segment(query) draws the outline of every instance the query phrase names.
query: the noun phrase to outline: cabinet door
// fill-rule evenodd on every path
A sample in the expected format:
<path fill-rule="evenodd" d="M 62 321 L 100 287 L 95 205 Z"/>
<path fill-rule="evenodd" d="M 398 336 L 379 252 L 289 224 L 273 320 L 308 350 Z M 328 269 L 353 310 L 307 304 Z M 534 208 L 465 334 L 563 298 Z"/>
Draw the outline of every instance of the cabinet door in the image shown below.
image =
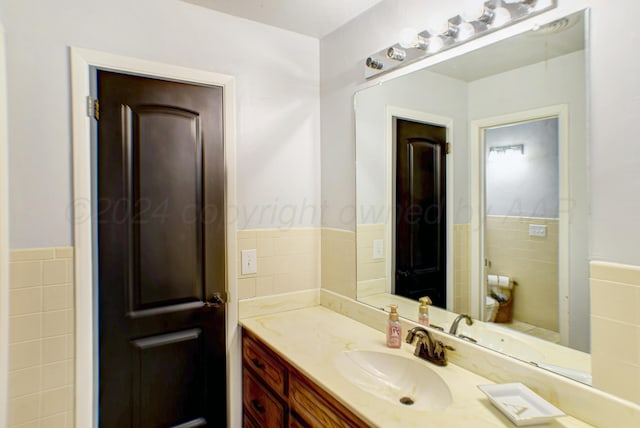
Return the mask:
<path fill-rule="evenodd" d="M 286 415 L 285 406 L 262 385 L 246 368 L 243 372 L 243 404 L 244 412 L 252 417 L 260 428 L 282 428 L 286 426 Z"/>
<path fill-rule="evenodd" d="M 288 428 L 309 428 L 309 425 L 307 424 L 294 413 L 289 414 L 289 423 Z"/>
<path fill-rule="evenodd" d="M 292 413 L 294 412 L 299 416 L 298 425 L 307 428 L 344 428 L 365 427 L 369 426 L 364 423 L 324 391 L 298 373 L 290 372 L 289 399 L 289 405 Z"/>
<path fill-rule="evenodd" d="M 246 410 L 244 411 L 243 412 L 243 428 L 260 428 L 258 425 L 252 418 Z"/>

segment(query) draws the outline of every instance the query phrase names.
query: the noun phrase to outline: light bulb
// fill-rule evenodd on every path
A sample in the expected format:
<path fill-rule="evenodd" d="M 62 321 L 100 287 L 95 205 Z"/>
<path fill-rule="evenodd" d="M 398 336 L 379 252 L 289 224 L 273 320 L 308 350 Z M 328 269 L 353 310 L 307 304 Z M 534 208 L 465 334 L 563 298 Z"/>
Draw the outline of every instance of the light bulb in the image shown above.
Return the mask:
<path fill-rule="evenodd" d="M 401 31 L 399 42 L 400 46 L 406 49 L 410 48 L 415 47 L 418 41 L 417 38 L 418 38 L 417 33 L 413 28 L 406 28 Z"/>
<path fill-rule="evenodd" d="M 493 17 L 491 23 L 491 27 L 498 27 L 502 26 L 511 20 L 511 14 L 506 8 L 502 7 L 498 7 L 492 11 L 493 13 Z"/>
<path fill-rule="evenodd" d="M 433 15 L 427 19 L 426 26 L 428 33 L 432 36 L 436 36 L 445 33 L 448 29 L 448 20 L 441 15 Z"/>
<path fill-rule="evenodd" d="M 462 13 L 460 15 L 464 21 L 470 22 L 478 19 L 483 16 L 484 12 L 484 0 L 465 0 L 463 7 Z"/>
<path fill-rule="evenodd" d="M 457 26 L 456 40 L 459 41 L 463 41 L 468 39 L 474 35 L 475 31 L 475 30 L 472 24 L 468 22 L 462 22 L 461 24 Z"/>
<path fill-rule="evenodd" d="M 439 36 L 429 37 L 428 43 L 427 52 L 431 54 L 433 54 L 441 50 L 444 44 L 443 39 Z"/>

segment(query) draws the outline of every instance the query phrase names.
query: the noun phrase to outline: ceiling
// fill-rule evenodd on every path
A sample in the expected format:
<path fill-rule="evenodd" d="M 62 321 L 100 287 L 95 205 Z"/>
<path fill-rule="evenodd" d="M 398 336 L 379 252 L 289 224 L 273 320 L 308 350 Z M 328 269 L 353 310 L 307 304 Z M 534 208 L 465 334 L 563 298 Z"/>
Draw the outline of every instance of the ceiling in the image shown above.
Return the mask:
<path fill-rule="evenodd" d="M 288 30 L 317 38 L 321 38 L 335 30 L 382 0 L 181 0 L 190 3 L 195 4 L 228 14 Z"/>

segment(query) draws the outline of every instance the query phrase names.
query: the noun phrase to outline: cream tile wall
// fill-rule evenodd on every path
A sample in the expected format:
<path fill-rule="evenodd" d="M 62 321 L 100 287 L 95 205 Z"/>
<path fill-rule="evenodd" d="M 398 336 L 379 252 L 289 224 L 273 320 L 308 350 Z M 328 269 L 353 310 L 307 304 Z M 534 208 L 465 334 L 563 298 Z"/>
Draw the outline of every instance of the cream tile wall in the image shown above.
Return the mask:
<path fill-rule="evenodd" d="M 238 299 L 246 299 L 309 289 L 316 289 L 320 288 L 321 233 L 319 228 L 302 228 L 298 229 L 265 229 L 237 231 L 238 289 Z M 257 255 L 257 270 L 256 274 L 242 275 L 241 266 L 241 250 L 256 249 Z"/>
<path fill-rule="evenodd" d="M 321 233 L 322 239 L 322 288 L 328 290 L 335 292 L 347 297 L 354 299 L 356 298 L 356 232 L 338 229 L 323 228 Z"/>
<path fill-rule="evenodd" d="M 554 219 L 496 216 L 486 216 L 485 243 L 486 258 L 491 261 L 490 274 L 511 276 L 518 284 L 514 289 L 513 314 L 514 319 L 553 331 L 558 331 L 558 220 Z M 547 232 L 545 237 L 529 237 L 528 228 L 529 224 L 546 225 Z"/>
<path fill-rule="evenodd" d="M 13 250 L 10 255 L 10 324 L 9 367 L 9 428 L 55 428 L 69 428 L 74 426 L 73 411 L 74 336 L 73 283 L 73 251 L 71 247 Z"/>
<path fill-rule="evenodd" d="M 387 282 L 386 278 L 387 266 L 386 254 L 388 244 L 385 239 L 386 229 L 386 225 L 384 224 L 361 224 L 357 226 L 356 237 L 356 253 L 357 267 L 356 271 L 357 285 L 357 297 L 363 297 L 387 291 Z M 383 258 L 373 258 L 373 244 L 374 240 L 381 240 L 383 243 Z"/>
<path fill-rule="evenodd" d="M 633 266 L 593 261 L 590 265 L 591 309 L 591 330 L 592 370 L 593 386 L 634 402 L 640 403 L 640 266 Z"/>
<path fill-rule="evenodd" d="M 470 265 L 471 257 L 470 253 L 471 229 L 471 224 L 454 224 L 454 231 L 454 306 L 453 311 L 457 313 L 470 313 Z"/>

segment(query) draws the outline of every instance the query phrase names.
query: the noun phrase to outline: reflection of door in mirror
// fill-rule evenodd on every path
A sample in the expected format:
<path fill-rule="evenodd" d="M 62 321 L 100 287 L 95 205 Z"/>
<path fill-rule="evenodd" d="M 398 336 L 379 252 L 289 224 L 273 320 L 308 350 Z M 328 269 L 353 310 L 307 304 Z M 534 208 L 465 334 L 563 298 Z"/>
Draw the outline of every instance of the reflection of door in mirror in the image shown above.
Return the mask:
<path fill-rule="evenodd" d="M 559 298 L 558 230 L 560 221 L 559 204 L 559 128 L 557 116 L 485 128 L 484 133 L 485 208 L 484 213 L 485 304 L 485 321 L 491 321 L 556 343 L 560 342 L 559 309 Z"/>
<path fill-rule="evenodd" d="M 395 146 L 395 219 L 393 223 L 395 240 L 394 265 L 395 270 L 394 285 L 395 294 L 416 300 L 423 296 L 429 296 L 435 305 L 446 308 L 446 127 L 397 118 L 394 122 Z"/>
<path fill-rule="evenodd" d="M 436 288 L 440 286 L 438 303 L 449 308 L 453 299 L 453 209 L 453 162 L 452 157 L 445 154 L 447 143 L 453 139 L 453 118 L 426 112 L 427 106 L 415 109 L 391 105 L 385 100 L 387 86 L 377 86 L 383 93 L 363 91 L 358 99 L 360 120 L 356 123 L 358 165 L 356 169 L 357 179 L 357 294 L 360 301 L 381 308 L 387 308 L 390 303 L 398 304 L 400 314 L 418 314 L 418 297 L 428 296 L 433 302 Z M 418 288 L 409 291 L 407 284 L 396 284 L 396 267 L 403 271 L 413 271 Z M 397 233 L 414 236 L 408 241 L 396 238 Z M 405 199 L 403 208 L 398 208 L 399 200 Z M 405 293 L 398 295 L 404 285 Z M 410 260 L 397 262 L 403 257 Z M 436 260 L 436 266 L 429 259 Z"/>

